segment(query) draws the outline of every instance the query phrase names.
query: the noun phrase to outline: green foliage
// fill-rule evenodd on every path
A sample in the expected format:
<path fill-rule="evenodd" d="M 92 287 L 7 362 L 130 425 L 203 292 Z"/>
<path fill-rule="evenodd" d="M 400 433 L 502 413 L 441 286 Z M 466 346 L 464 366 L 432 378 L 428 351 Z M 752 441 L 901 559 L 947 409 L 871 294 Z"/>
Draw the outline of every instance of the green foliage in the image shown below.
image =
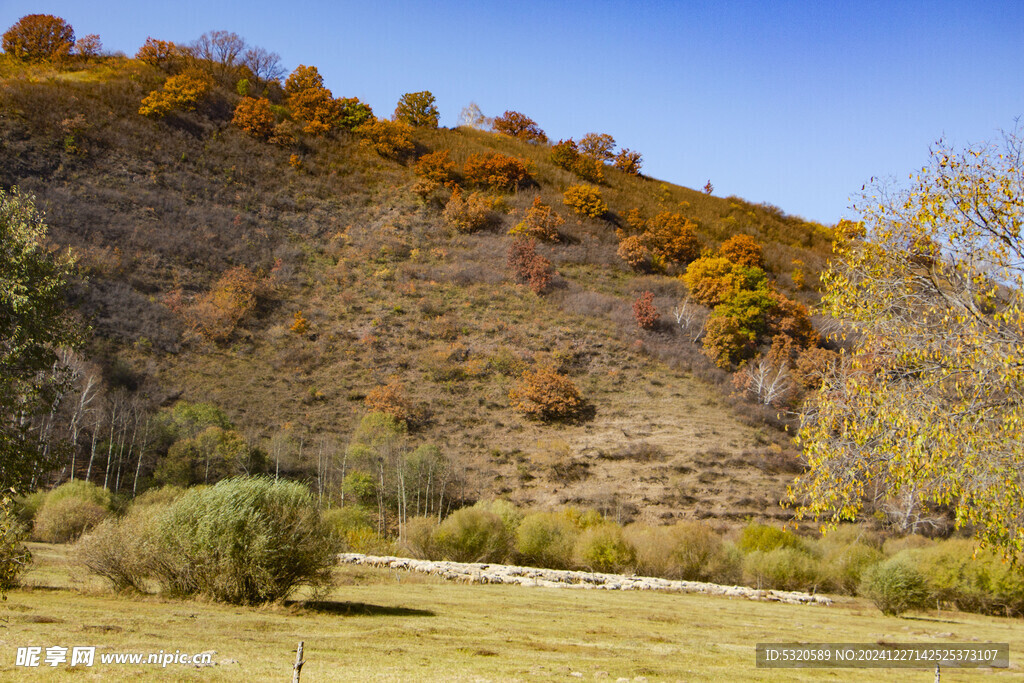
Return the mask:
<path fill-rule="evenodd" d="M 564 514 L 556 512 L 537 512 L 526 515 L 516 529 L 515 548 L 524 563 L 534 566 L 556 568 L 566 568 L 571 565 L 573 558 L 573 551 L 580 532 L 575 523 Z"/>
<path fill-rule="evenodd" d="M 804 541 L 793 533 L 783 529 L 754 522 L 747 525 L 742 529 L 737 545 L 740 550 L 746 553 L 757 551 L 768 552 L 777 548 L 789 548 L 802 551 L 806 548 Z"/>
<path fill-rule="evenodd" d="M 670 526 L 653 527 L 644 525 L 630 525 L 624 529 L 628 541 L 636 549 L 638 574 L 660 576 L 672 579 L 724 583 L 736 583 L 739 579 L 740 562 L 736 552 L 725 543 L 717 532 L 705 523 L 683 521 Z"/>
<path fill-rule="evenodd" d="M 876 547 L 860 542 L 825 544 L 821 560 L 821 570 L 823 578 L 829 589 L 851 595 L 855 593 L 863 578 L 864 572 L 870 567 L 885 559 L 883 553 Z"/>
<path fill-rule="evenodd" d="M 511 550 L 512 537 L 501 518 L 496 514 L 480 508 L 468 507 L 455 511 L 439 525 L 433 535 L 433 541 L 442 557 L 449 560 L 464 562 L 502 562 L 506 560 Z"/>
<path fill-rule="evenodd" d="M 200 594 L 213 599 L 235 604 L 254 604 L 285 599 L 301 582 L 317 586 L 326 583 L 335 560 L 337 542 L 320 515 L 307 487 L 294 482 L 261 478 L 240 477 L 225 480 L 213 486 L 191 489 L 172 504 L 165 515 L 159 517 L 156 539 L 158 558 L 154 567 L 156 577 L 168 592 L 180 595 Z"/>
<path fill-rule="evenodd" d="M 165 514 L 169 503 L 151 501 L 146 504 L 135 504 L 124 517 L 106 519 L 77 543 L 75 550 L 75 557 L 92 572 L 108 581 L 114 590 L 145 592 L 146 579 L 151 575 L 157 556 L 155 533 L 161 516 Z"/>
<path fill-rule="evenodd" d="M 112 499 L 110 491 L 87 481 L 79 480 L 71 480 L 50 491 L 46 496 L 44 506 L 50 504 L 59 502 L 66 499 L 73 498 L 93 503 L 105 510 L 110 510 Z"/>
<path fill-rule="evenodd" d="M 24 527 L 19 521 L 13 509 L 13 503 L 9 495 L 4 495 L 0 500 L 0 598 L 6 599 L 6 592 L 17 585 L 20 574 L 26 570 L 31 560 L 31 554 L 22 542 L 25 536 Z"/>
<path fill-rule="evenodd" d="M 370 514 L 364 507 L 349 505 L 344 507 L 335 508 L 325 511 L 322 516 L 325 524 L 337 540 L 341 549 L 351 551 L 362 552 L 354 549 L 365 544 L 367 531 L 374 535 L 375 524 Z"/>
<path fill-rule="evenodd" d="M 22 17 L 3 34 L 2 43 L 4 52 L 16 59 L 32 62 L 45 61 L 59 61 L 66 58 L 70 53 L 75 41 L 73 28 L 63 19 L 52 15 L 32 14 Z"/>
<path fill-rule="evenodd" d="M 82 534 L 103 520 L 108 513 L 102 506 L 91 500 L 75 497 L 64 497 L 53 501 L 47 500 L 37 514 L 34 521 L 33 536 L 42 541 L 50 543 L 64 543 L 78 539 Z"/>
<path fill-rule="evenodd" d="M 337 126 L 349 130 L 353 130 L 367 122 L 373 120 L 374 116 L 371 107 L 367 104 L 362 102 L 356 97 L 349 98 L 339 98 L 335 100 L 336 108 L 336 114 L 334 122 Z"/>
<path fill-rule="evenodd" d="M 593 571 L 604 572 L 622 572 L 636 562 L 636 551 L 627 541 L 621 527 L 613 523 L 605 523 L 589 527 L 580 534 L 574 548 L 574 557 L 577 563 Z"/>
<path fill-rule="evenodd" d="M 436 518 L 419 516 L 410 518 L 405 522 L 405 539 L 403 548 L 410 556 L 420 559 L 431 559 L 438 556 L 433 538 L 435 530 L 438 524 Z"/>
<path fill-rule="evenodd" d="M 928 608 L 932 603 L 933 598 L 928 588 L 925 576 L 909 562 L 906 557 L 898 556 L 867 568 L 864 574 L 858 593 L 868 598 L 886 615 L 898 615 L 911 610 L 922 610 Z"/>
<path fill-rule="evenodd" d="M 398 101 L 393 117 L 394 121 L 404 123 L 413 127 L 437 128 L 439 119 L 439 113 L 435 103 L 435 97 L 428 91 L 421 91 L 412 93 L 406 93 Z"/>
<path fill-rule="evenodd" d="M 1009 616 L 1019 616 L 1024 613 L 1024 575 L 1019 568 L 1006 561 L 990 550 L 977 548 L 976 542 L 968 539 L 949 539 L 922 549 L 909 551 L 897 556 L 912 562 L 925 578 L 929 591 L 936 600 L 964 611 Z"/>
<path fill-rule="evenodd" d="M 46 471 L 52 462 L 44 462 L 38 440 L 30 432 L 30 416 L 50 406 L 66 380 L 52 369 L 58 367 L 56 350 L 61 347 L 76 347 L 81 337 L 78 327 L 66 309 L 68 282 L 73 272 L 74 262 L 70 254 L 61 254 L 45 248 L 47 228 L 31 197 L 14 188 L 10 192 L 0 189 L 0 489 L 18 488 L 27 483 L 36 469 Z"/>
<path fill-rule="evenodd" d="M 820 582 L 820 574 L 817 561 L 810 555 L 794 547 L 781 546 L 767 551 L 755 550 L 746 555 L 743 562 L 745 575 L 748 581 L 758 588 L 770 588 L 778 590 L 797 590 L 814 591 Z"/>
<path fill-rule="evenodd" d="M 158 465 L 154 475 L 158 483 L 185 486 L 200 483 L 209 484 L 238 473 L 252 469 L 250 458 L 253 454 L 243 436 L 236 431 L 215 426 L 209 426 L 193 437 L 176 441 Z"/>
<path fill-rule="evenodd" d="M 368 473 L 360 471 L 354 471 L 347 474 L 343 483 L 343 490 L 346 496 L 349 496 L 358 506 L 367 506 L 371 505 L 375 502 L 377 489 L 375 481 Z"/>

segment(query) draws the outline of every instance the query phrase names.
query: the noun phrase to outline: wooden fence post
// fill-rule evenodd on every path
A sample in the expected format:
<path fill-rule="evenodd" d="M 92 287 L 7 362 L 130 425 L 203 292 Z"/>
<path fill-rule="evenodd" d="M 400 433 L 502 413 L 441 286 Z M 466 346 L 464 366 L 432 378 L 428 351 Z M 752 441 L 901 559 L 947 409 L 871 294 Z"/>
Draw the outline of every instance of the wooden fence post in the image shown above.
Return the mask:
<path fill-rule="evenodd" d="M 292 683 L 299 683 L 300 679 L 300 672 L 304 663 L 303 656 L 304 641 L 300 641 L 298 645 L 296 660 L 294 665 Z"/>

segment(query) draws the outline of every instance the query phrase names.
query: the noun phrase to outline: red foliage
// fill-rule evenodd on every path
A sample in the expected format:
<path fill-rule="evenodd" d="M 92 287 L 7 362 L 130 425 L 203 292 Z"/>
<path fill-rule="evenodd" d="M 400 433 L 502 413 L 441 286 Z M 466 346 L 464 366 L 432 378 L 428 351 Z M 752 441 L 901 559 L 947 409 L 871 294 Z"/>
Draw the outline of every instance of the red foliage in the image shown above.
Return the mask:
<path fill-rule="evenodd" d="M 505 111 L 503 115 L 495 118 L 492 125 L 493 131 L 530 142 L 546 143 L 548 139 L 543 130 L 540 129 L 536 122 L 524 114 L 514 111 Z"/>
<path fill-rule="evenodd" d="M 653 293 L 645 290 L 632 305 L 633 314 L 638 325 L 641 329 L 650 330 L 655 328 L 660 320 L 660 314 L 653 303 Z"/>
<path fill-rule="evenodd" d="M 531 179 L 527 163 L 521 159 L 497 153 L 485 154 L 475 153 L 468 158 L 464 166 L 464 174 L 467 181 L 474 184 L 483 185 L 498 190 L 512 191 L 529 183 Z"/>
<path fill-rule="evenodd" d="M 517 281 L 528 285 L 534 293 L 541 294 L 547 290 L 553 276 L 553 269 L 549 260 L 536 253 L 536 240 L 529 237 L 516 237 L 509 249 L 507 255 L 507 263 Z"/>
<path fill-rule="evenodd" d="M 30 62 L 62 60 L 69 55 L 75 41 L 73 28 L 63 19 L 52 15 L 32 14 L 23 17 L 3 34 L 2 43 L 4 52 L 17 59 Z"/>

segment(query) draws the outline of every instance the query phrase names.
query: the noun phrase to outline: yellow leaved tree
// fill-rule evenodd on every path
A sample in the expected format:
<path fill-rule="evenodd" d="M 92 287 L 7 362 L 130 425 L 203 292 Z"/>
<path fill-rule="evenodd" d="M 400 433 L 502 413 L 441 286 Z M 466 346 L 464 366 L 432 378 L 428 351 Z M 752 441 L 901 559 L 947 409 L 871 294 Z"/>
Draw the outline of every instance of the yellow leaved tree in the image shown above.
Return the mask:
<path fill-rule="evenodd" d="M 881 185 L 856 208 L 864 218 L 861 225 L 845 222 L 836 228 L 835 261 L 824 276 L 826 309 L 858 335 L 855 351 L 846 355 L 804 410 L 799 438 L 810 467 L 789 492 L 800 514 L 831 523 L 854 518 L 868 506 L 883 511 L 909 530 L 939 507 L 953 511 L 957 527 L 971 529 L 980 543 L 999 549 L 1010 560 L 1018 559 L 1024 549 L 1024 308 L 1024 170 L 1021 166 L 1024 140 L 1010 132 L 1001 144 L 956 151 L 941 142 L 907 188 L 893 192 Z"/>

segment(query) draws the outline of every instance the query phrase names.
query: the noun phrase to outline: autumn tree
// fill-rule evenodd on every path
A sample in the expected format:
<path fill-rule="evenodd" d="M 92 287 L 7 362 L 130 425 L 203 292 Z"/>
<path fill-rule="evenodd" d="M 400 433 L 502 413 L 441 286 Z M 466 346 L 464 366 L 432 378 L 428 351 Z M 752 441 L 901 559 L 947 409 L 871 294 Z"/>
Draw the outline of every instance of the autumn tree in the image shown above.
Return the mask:
<path fill-rule="evenodd" d="M 330 90 L 324 87 L 323 80 L 316 66 L 299 65 L 289 76 L 285 83 L 286 101 L 296 119 L 304 123 L 303 131 L 312 135 L 323 135 L 331 130 L 339 113 L 337 105 Z"/>
<path fill-rule="evenodd" d="M 494 118 L 492 128 L 495 132 L 534 143 L 546 143 L 548 139 L 544 132 L 533 119 L 519 112 L 507 110 L 500 116 Z"/>
<path fill-rule="evenodd" d="M 609 206 L 604 202 L 598 189 L 592 186 L 582 184 L 570 186 L 563 194 L 563 203 L 572 209 L 578 216 L 597 219 L 605 215 Z"/>
<path fill-rule="evenodd" d="M 367 394 L 364 401 L 369 410 L 379 412 L 389 416 L 399 423 L 408 423 L 412 415 L 412 406 L 408 398 L 403 384 L 397 380 L 392 380 L 387 384 L 378 386 L 370 390 Z"/>
<path fill-rule="evenodd" d="M 179 74 L 170 76 L 159 90 L 154 90 L 142 100 L 139 113 L 156 118 L 162 118 L 174 111 L 193 111 L 198 103 L 212 91 L 214 84 L 212 78 L 204 71 L 191 69 Z"/>
<path fill-rule="evenodd" d="M 244 53 L 247 48 L 245 40 L 233 32 L 222 30 L 213 30 L 203 34 L 190 45 L 190 53 L 193 58 L 206 62 L 215 77 L 225 82 L 231 81 L 232 86 L 238 68 L 241 64 Z"/>
<path fill-rule="evenodd" d="M 74 29 L 63 19 L 52 15 L 32 14 L 21 18 L 3 34 L 2 43 L 4 52 L 18 60 L 31 62 L 50 61 L 60 61 L 69 55 L 75 43 Z"/>
<path fill-rule="evenodd" d="M 404 123 L 413 127 L 437 128 L 439 120 L 439 113 L 435 103 L 435 96 L 429 90 L 403 94 L 397 104 L 393 116 L 394 121 Z"/>
<path fill-rule="evenodd" d="M 165 70 L 169 70 L 171 66 L 181 58 L 182 51 L 176 44 L 170 41 L 158 40 L 148 36 L 145 42 L 134 56 L 138 59 L 148 64 Z"/>
<path fill-rule="evenodd" d="M 274 132 L 275 118 L 269 102 L 266 98 L 252 98 L 246 97 L 241 99 L 235 109 L 233 123 L 248 134 L 261 140 L 267 140 Z"/>
<path fill-rule="evenodd" d="M 242 55 L 240 63 L 251 72 L 256 81 L 257 88 L 256 93 L 262 93 L 267 83 L 279 83 L 284 76 L 286 72 L 281 63 L 280 55 L 257 46 L 247 48 Z"/>
<path fill-rule="evenodd" d="M 613 137 L 608 134 L 588 133 L 579 140 L 579 149 L 581 153 L 603 162 L 611 161 L 614 157 L 613 152 L 616 143 Z"/>
<path fill-rule="evenodd" d="M 491 221 L 491 211 L 486 199 L 479 192 L 473 192 L 466 196 L 456 187 L 449 198 L 442 213 L 442 218 L 446 226 L 452 228 L 461 233 L 472 233 L 485 227 Z"/>
<path fill-rule="evenodd" d="M 455 183 L 458 177 L 458 166 L 451 160 L 449 150 L 445 149 L 422 155 L 417 161 L 414 168 L 416 175 L 439 186 L 444 186 Z"/>
<path fill-rule="evenodd" d="M 763 252 L 760 244 L 750 236 L 742 234 L 737 234 L 725 241 L 719 248 L 719 255 L 740 266 L 763 268 Z"/>
<path fill-rule="evenodd" d="M 630 175 L 639 175 L 642 164 L 642 156 L 640 152 L 634 151 L 623 147 L 615 156 L 613 162 L 614 167 Z"/>
<path fill-rule="evenodd" d="M 544 421 L 550 421 L 571 419 L 579 415 L 584 406 L 582 395 L 569 377 L 561 374 L 552 366 L 542 366 L 532 370 L 527 370 L 509 393 L 509 397 L 513 410 Z"/>
<path fill-rule="evenodd" d="M 508 232 L 512 235 L 526 235 L 543 241 L 552 242 L 558 241 L 560 236 L 559 229 L 566 221 L 551 206 L 544 203 L 538 195 L 534 200 L 523 221 L 519 223 Z"/>
<path fill-rule="evenodd" d="M 479 130 L 485 130 L 491 127 L 493 123 L 493 119 L 485 116 L 479 106 L 475 102 L 471 102 L 461 110 L 458 122 L 458 126 L 471 128 Z"/>
<path fill-rule="evenodd" d="M 696 233 L 696 224 L 681 214 L 670 212 L 660 212 L 647 222 L 646 229 L 646 240 L 650 249 L 666 261 L 682 264 L 690 263 L 700 256 L 700 245 Z"/>
<path fill-rule="evenodd" d="M 600 183 L 604 182 L 603 163 L 596 158 L 581 153 L 578 145 L 573 139 L 560 141 L 552 146 L 549 157 L 553 164 L 574 173 L 580 178 L 592 183 Z"/>
<path fill-rule="evenodd" d="M 514 191 L 532 182 L 528 163 L 522 159 L 498 153 L 473 153 L 464 164 L 463 173 L 467 182 L 501 191 Z"/>
<path fill-rule="evenodd" d="M 1011 560 L 1019 560 L 1024 549 L 1024 475 L 1020 434 L 1024 419 L 1024 242 L 1020 237 L 1024 218 L 1024 143 L 1016 132 L 1006 135 L 1003 146 L 983 146 L 957 151 L 940 142 L 927 165 L 901 190 L 875 186 L 857 207 L 867 231 L 863 239 L 838 239 L 834 263 L 823 277 L 826 309 L 859 334 L 858 346 L 805 409 L 799 434 L 809 469 L 792 491 L 800 513 L 832 523 L 857 517 L 867 505 L 909 494 L 924 506 L 947 506 L 954 511 L 956 527 L 970 529 L 982 544 L 993 546 Z"/>
<path fill-rule="evenodd" d="M 84 37 L 75 41 L 74 53 L 82 58 L 89 59 L 97 57 L 102 52 L 102 43 L 99 34 L 89 34 Z"/>

